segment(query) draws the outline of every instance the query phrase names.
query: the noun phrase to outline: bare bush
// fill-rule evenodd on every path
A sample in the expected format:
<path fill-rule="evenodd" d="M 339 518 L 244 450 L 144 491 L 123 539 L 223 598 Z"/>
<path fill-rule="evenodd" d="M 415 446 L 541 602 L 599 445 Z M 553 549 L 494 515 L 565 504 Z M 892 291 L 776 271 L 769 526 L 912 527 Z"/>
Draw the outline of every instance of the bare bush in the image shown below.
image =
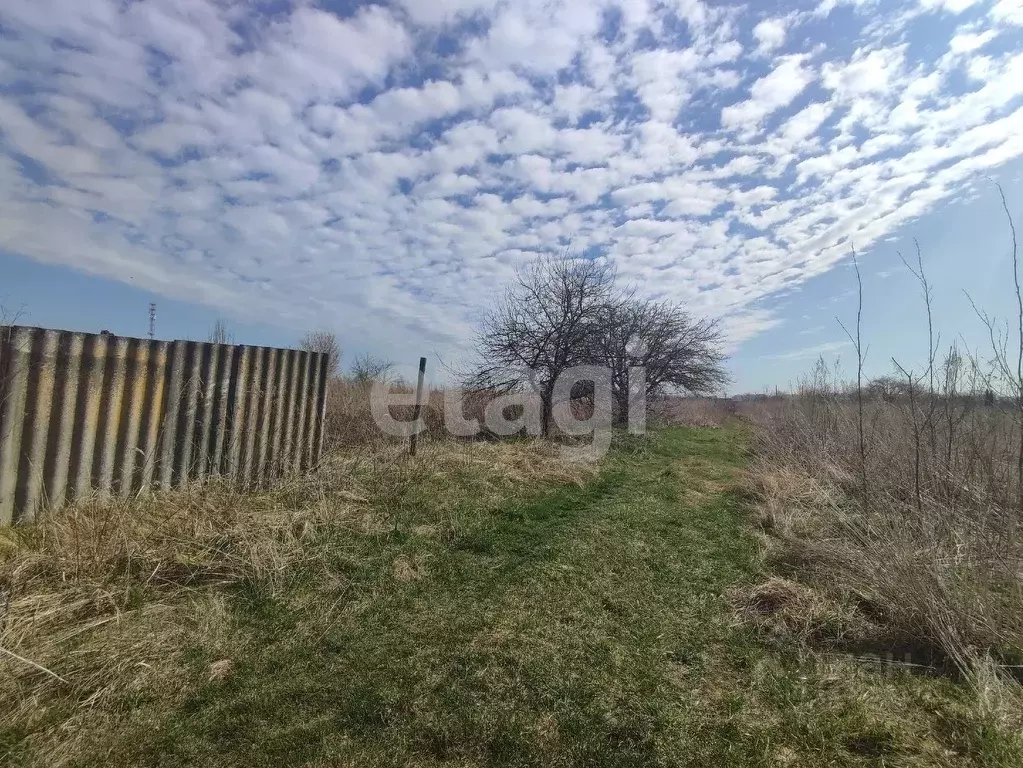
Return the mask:
<path fill-rule="evenodd" d="M 327 378 L 332 379 L 337 376 L 342 358 L 342 349 L 334 333 L 326 330 L 306 332 L 299 342 L 299 348 L 304 351 L 328 355 Z"/>
<path fill-rule="evenodd" d="M 326 452 L 341 448 L 351 448 L 395 441 L 397 439 L 382 432 L 373 417 L 370 400 L 374 384 L 373 380 L 362 380 L 335 378 L 327 384 L 324 432 L 324 448 Z M 421 438 L 440 438 L 444 436 L 444 391 L 434 389 L 424 399 L 421 418 L 426 428 Z M 413 406 L 390 406 L 389 411 L 393 419 L 401 421 L 414 421 Z M 389 384 L 390 392 L 409 394 L 413 391 L 410 387 L 397 384 Z M 482 405 L 477 415 L 482 413 Z"/>
<path fill-rule="evenodd" d="M 370 383 L 374 381 L 386 381 L 391 378 L 394 365 L 392 361 L 377 357 L 365 352 L 354 359 L 350 367 L 349 376 L 354 382 L 362 384 Z"/>
<path fill-rule="evenodd" d="M 1015 423 L 1006 411 L 984 408 L 979 398 L 961 396 L 935 407 L 948 410 L 949 419 L 935 424 L 936 449 L 917 450 L 919 430 L 910 403 L 867 402 L 863 415 L 868 431 L 866 499 L 860 479 L 858 408 L 841 386 L 827 386 L 818 378 L 790 399 L 768 401 L 743 407 L 755 424 L 760 462 L 754 469 L 754 489 L 760 500 L 761 524 L 772 537 L 779 561 L 835 596 L 853 594 L 904 643 L 922 645 L 969 673 L 980 655 L 990 654 L 1005 664 L 1016 664 L 1023 645 L 1023 545 L 1018 536 L 1019 517 L 1015 512 Z M 780 485 L 775 481 L 779 471 L 797 479 Z M 920 458 L 919 493 L 915 469 Z"/>
<path fill-rule="evenodd" d="M 656 425 L 717 428 L 724 426 L 737 415 L 738 403 L 730 398 L 686 397 L 668 395 L 653 399 L 649 404 L 650 415 Z"/>
<path fill-rule="evenodd" d="M 20 316 L 20 312 L 16 312 L 7 309 L 6 305 L 0 304 L 0 327 L 6 327 L 15 324 Z"/>
<path fill-rule="evenodd" d="M 23 314 L 23 310 L 10 310 L 0 303 L 0 342 L 9 341 L 10 337 L 11 328 L 18 323 Z"/>
<path fill-rule="evenodd" d="M 207 343 L 230 345 L 234 344 L 234 336 L 223 319 L 217 318 L 207 337 Z"/>

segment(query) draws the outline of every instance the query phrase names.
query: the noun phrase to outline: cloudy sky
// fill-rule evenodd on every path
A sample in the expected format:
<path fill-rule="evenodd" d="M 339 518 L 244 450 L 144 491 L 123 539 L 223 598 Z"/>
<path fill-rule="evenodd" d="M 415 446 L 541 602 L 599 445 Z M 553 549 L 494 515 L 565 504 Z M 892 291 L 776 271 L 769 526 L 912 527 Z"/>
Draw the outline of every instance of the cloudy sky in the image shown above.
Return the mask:
<path fill-rule="evenodd" d="M 422 351 L 452 361 L 465 349 L 476 316 L 518 266 L 547 250 L 611 260 L 646 295 L 685 302 L 695 314 L 721 317 L 729 331 L 739 389 L 781 384 L 820 354 L 844 349 L 834 315 L 849 316 L 849 248 L 859 250 L 878 321 L 889 324 L 876 342 L 881 363 L 911 337 L 913 289 L 893 252 L 919 237 L 950 294 L 970 286 L 987 301 L 1006 285 L 1007 233 L 991 180 L 999 180 L 1023 212 L 1023 0 L 836 0 L 741 3 L 693 0 L 394 0 L 390 3 L 191 0 L 6 0 L 0 6 L 0 298 L 36 323 L 144 335 L 146 303 L 158 296 L 161 336 L 185 335 L 219 314 L 230 319 L 245 343 L 284 343 L 306 328 L 336 328 L 346 348 L 411 361 Z M 962 321 L 962 302 L 948 300 L 946 315 Z"/>

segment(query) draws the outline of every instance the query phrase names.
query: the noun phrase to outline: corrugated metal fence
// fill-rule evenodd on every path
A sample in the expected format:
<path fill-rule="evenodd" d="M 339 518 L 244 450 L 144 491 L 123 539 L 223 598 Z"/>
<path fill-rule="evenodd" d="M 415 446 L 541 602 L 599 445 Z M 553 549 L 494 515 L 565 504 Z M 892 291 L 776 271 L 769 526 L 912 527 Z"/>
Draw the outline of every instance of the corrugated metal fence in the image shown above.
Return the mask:
<path fill-rule="evenodd" d="M 305 470 L 319 460 L 326 391 L 327 355 L 296 350 L 177 341 L 171 342 L 15 326 L 0 329 L 0 507 L 0 524 L 32 520 L 41 508 L 54 509 L 93 490 L 100 495 L 126 497 L 149 485 L 167 488 L 217 475 L 233 477 L 241 487 L 254 487 L 288 473 Z"/>

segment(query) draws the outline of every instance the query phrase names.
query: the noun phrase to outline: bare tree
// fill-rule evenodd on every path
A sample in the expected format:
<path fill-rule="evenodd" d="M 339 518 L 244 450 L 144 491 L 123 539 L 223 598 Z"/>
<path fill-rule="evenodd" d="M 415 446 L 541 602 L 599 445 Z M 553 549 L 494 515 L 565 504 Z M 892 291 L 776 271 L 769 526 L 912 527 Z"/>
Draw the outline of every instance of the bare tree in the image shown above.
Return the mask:
<path fill-rule="evenodd" d="M 862 503 L 866 512 L 869 496 L 868 490 L 867 457 L 866 442 L 865 437 L 863 391 L 863 370 L 867 352 L 862 343 L 863 287 L 862 277 L 855 249 L 852 249 L 852 261 L 857 281 L 857 295 L 858 299 L 855 332 L 855 337 L 839 319 L 839 324 L 854 345 L 857 359 L 856 399 L 857 407 L 857 425 Z M 910 385 L 912 388 L 912 380 L 910 376 Z"/>
<path fill-rule="evenodd" d="M 234 344 L 234 336 L 228 329 L 226 322 L 219 317 L 215 322 L 208 336 L 207 341 L 214 344 Z"/>
<path fill-rule="evenodd" d="M 908 392 L 906 383 L 892 376 L 881 376 L 870 380 L 864 389 L 864 393 L 868 398 L 877 399 L 887 403 L 893 403 L 906 396 Z"/>
<path fill-rule="evenodd" d="M 614 267 L 603 261 L 562 258 L 546 255 L 517 272 L 514 282 L 497 306 L 484 317 L 476 338 L 476 351 L 480 362 L 467 384 L 471 387 L 489 387 L 508 390 L 529 386 L 538 396 L 541 403 L 541 428 L 544 435 L 549 434 L 552 421 L 555 382 L 568 368 L 590 362 L 587 358 L 592 346 L 587 343 L 587 335 L 593 331 L 593 320 L 616 300 Z"/>
<path fill-rule="evenodd" d="M 305 351 L 324 354 L 328 354 L 327 376 L 329 380 L 335 378 L 339 370 L 342 356 L 342 350 L 334 333 L 326 330 L 307 332 L 299 342 L 299 348 Z"/>
<path fill-rule="evenodd" d="M 716 321 L 693 319 L 680 305 L 639 299 L 633 291 L 617 289 L 615 268 L 601 261 L 566 259 L 546 256 L 517 273 L 515 281 L 498 306 L 486 316 L 476 339 L 480 364 L 468 384 L 505 390 L 529 386 L 539 396 L 542 408 L 542 431 L 549 434 L 555 381 L 570 367 L 581 365 L 603 366 L 610 370 L 612 394 L 618 419 L 626 422 L 631 407 L 651 396 L 667 392 L 710 394 L 728 381 L 723 365 L 722 334 Z M 630 371 L 634 367 L 645 368 L 645 389 L 630 390 Z M 582 394 L 587 390 L 581 385 L 573 391 Z"/>
<path fill-rule="evenodd" d="M 937 403 L 935 384 L 935 365 L 941 334 L 935 335 L 932 309 L 933 291 L 925 272 L 919 242 L 914 238 L 917 260 L 917 265 L 915 269 L 901 253 L 897 252 L 900 259 L 920 285 L 925 305 L 928 330 L 928 369 L 927 373 L 928 389 L 928 395 L 926 399 L 927 408 L 924 414 L 923 427 L 929 434 L 931 453 L 936 452 L 936 427 L 935 418 Z"/>
<path fill-rule="evenodd" d="M 709 394 L 719 390 L 729 380 L 723 365 L 725 358 L 722 348 L 723 336 L 717 321 L 695 319 L 678 304 L 641 300 L 627 294 L 618 301 L 609 303 L 598 312 L 587 338 L 587 356 L 593 364 L 605 365 L 611 372 L 612 392 L 619 421 L 625 422 L 634 404 L 664 393 Z M 630 388 L 630 370 L 633 366 L 645 369 L 645 399 L 642 390 Z"/>
<path fill-rule="evenodd" d="M 390 378 L 394 363 L 391 361 L 376 357 L 368 353 L 364 353 L 355 358 L 350 367 L 350 376 L 353 381 L 364 384 L 374 381 L 386 381 Z"/>
<path fill-rule="evenodd" d="M 972 307 L 987 329 L 992 355 L 991 363 L 998 381 L 992 383 L 1007 391 L 1014 403 L 1014 414 L 1018 435 L 1016 455 L 1017 506 L 1023 511 L 1023 293 L 1019 273 L 1019 253 L 1016 226 L 1001 184 L 996 184 L 1011 235 L 1011 253 L 1014 291 L 1016 302 L 1016 328 L 1010 331 L 1008 322 L 1002 328 L 996 319 L 977 307 L 972 298 L 967 294 Z"/>

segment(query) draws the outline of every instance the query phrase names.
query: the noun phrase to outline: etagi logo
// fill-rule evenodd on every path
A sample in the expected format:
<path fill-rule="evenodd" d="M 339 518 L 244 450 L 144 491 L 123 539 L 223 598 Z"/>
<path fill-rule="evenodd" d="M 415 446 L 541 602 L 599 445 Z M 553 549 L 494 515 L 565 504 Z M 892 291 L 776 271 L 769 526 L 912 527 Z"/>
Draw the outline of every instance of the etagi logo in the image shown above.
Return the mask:
<path fill-rule="evenodd" d="M 533 436 L 543 436 L 545 400 L 549 408 L 549 433 L 573 438 L 572 443 L 560 446 L 563 458 L 576 461 L 595 461 L 606 455 L 610 447 L 616 406 L 628 405 L 628 433 L 643 434 L 646 430 L 646 370 L 640 366 L 628 368 L 625 381 L 628 403 L 615 403 L 613 384 L 614 371 L 607 367 L 585 365 L 568 368 L 547 387 L 539 387 L 535 372 L 525 368 L 515 379 L 526 382 L 522 390 L 496 395 L 486 403 L 482 419 L 465 417 L 468 393 L 453 389 L 444 390 L 444 430 L 454 437 L 469 438 L 487 432 L 501 436 L 510 436 L 524 433 Z M 406 439 L 426 429 L 425 420 L 400 421 L 391 416 L 390 407 L 413 407 L 417 399 L 414 393 L 391 393 L 388 383 L 374 382 L 371 392 L 371 412 L 375 423 L 384 434 Z M 586 392 L 584 397 L 572 395 L 580 391 Z M 587 414 L 585 418 L 579 418 L 581 411 Z"/>

